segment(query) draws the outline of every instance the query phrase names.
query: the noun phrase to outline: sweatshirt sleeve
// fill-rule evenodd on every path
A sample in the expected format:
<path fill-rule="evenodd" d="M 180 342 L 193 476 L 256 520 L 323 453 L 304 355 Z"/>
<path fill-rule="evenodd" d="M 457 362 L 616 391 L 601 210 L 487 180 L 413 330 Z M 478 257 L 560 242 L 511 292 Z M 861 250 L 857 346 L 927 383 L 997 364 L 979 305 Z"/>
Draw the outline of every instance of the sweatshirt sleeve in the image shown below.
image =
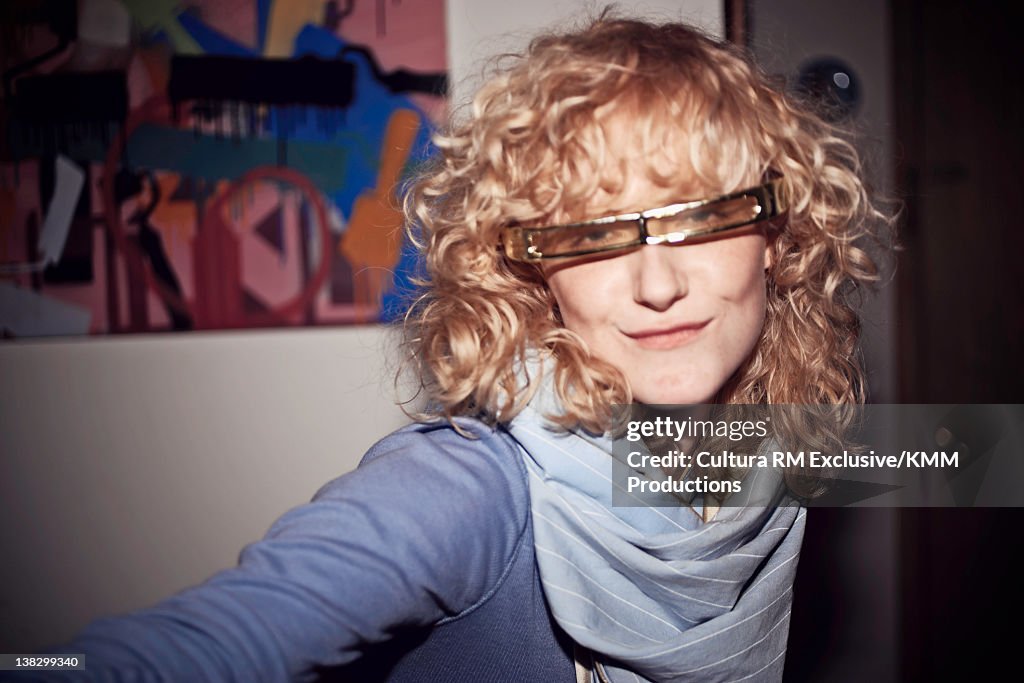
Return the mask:
<path fill-rule="evenodd" d="M 434 624 L 472 609 L 495 591 L 521 542 L 528 515 L 528 495 L 517 452 L 506 439 L 480 425 L 473 425 L 477 439 L 466 439 L 449 428 L 403 430 L 378 443 L 355 471 L 326 484 L 309 504 L 291 510 L 274 523 L 263 540 L 245 547 L 236 568 L 218 573 L 203 584 L 137 613 L 93 622 L 73 642 L 53 651 L 84 654 L 87 670 L 59 678 L 50 672 L 35 680 L 156 681 L 275 681 L 310 680 L 315 667 L 341 665 L 355 660 L 366 646 L 385 641 L 402 629 Z"/>

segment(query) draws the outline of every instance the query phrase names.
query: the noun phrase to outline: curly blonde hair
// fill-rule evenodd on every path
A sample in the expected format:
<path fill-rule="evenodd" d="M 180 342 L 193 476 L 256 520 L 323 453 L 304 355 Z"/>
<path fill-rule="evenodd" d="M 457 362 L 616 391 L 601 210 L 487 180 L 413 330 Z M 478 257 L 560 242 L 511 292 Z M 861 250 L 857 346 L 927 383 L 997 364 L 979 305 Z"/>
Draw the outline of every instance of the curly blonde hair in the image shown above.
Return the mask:
<path fill-rule="evenodd" d="M 632 170 L 609 143 L 606 126 L 609 117 L 625 111 L 647 154 L 647 175 L 665 188 L 697 180 L 711 190 L 731 192 L 747 177 L 780 178 L 791 209 L 770 243 L 766 321 L 757 347 L 718 394 L 719 403 L 863 403 L 864 383 L 857 348 L 859 318 L 848 299 L 853 288 L 876 277 L 876 267 L 858 241 L 884 216 L 872 205 L 861 181 L 859 156 L 840 131 L 792 100 L 755 67 L 743 52 L 680 23 L 656 24 L 616 17 L 607 12 L 578 31 L 538 36 L 522 54 L 499 57 L 493 74 L 476 95 L 469 116 L 435 137 L 440 156 L 406 196 L 406 211 L 423 254 L 426 272 L 421 293 L 406 315 L 406 343 L 437 416 L 471 415 L 495 422 L 514 418 L 536 390 L 538 378 L 528 376 L 531 353 L 553 357 L 554 388 L 564 410 L 558 422 L 600 432 L 608 428 L 613 405 L 631 402 L 631 389 L 620 370 L 591 354 L 582 338 L 562 326 L 557 304 L 538 268 L 508 260 L 499 247 L 499 232 L 508 225 L 538 225 L 586 214 L 588 201 L 598 189 L 613 193 Z"/>

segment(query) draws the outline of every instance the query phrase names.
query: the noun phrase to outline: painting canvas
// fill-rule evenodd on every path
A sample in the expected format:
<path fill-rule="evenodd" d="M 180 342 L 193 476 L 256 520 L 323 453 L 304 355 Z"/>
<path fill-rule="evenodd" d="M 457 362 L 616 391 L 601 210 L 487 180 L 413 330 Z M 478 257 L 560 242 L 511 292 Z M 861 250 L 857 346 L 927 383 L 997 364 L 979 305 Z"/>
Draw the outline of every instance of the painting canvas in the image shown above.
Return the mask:
<path fill-rule="evenodd" d="M 400 205 L 401 187 L 430 156 L 429 133 L 445 114 L 446 70 L 443 0 L 65 0 L 17 0 L 0 5 L 0 63 L 3 69 L 0 154 L 0 334 L 7 338 L 364 323 L 390 319 L 401 312 L 415 260 L 406 245 Z"/>

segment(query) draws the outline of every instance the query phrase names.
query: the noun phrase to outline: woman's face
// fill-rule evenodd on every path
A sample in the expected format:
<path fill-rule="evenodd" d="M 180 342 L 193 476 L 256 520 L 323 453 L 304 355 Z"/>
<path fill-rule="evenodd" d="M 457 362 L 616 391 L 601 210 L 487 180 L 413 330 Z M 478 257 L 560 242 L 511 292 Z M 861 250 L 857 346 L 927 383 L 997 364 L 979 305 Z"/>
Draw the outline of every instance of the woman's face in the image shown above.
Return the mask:
<path fill-rule="evenodd" d="M 753 226 L 738 235 L 695 244 L 645 246 L 612 256 L 594 256 L 550 262 L 544 266 L 544 275 L 557 301 L 565 327 L 579 334 L 587 343 L 592 353 L 622 370 L 632 388 L 634 400 L 650 404 L 686 404 L 710 402 L 754 348 L 762 330 L 766 307 L 766 269 L 770 262 L 765 236 Z M 621 193 L 595 198 L 593 216 L 652 208 L 707 195 L 691 188 L 666 188 L 653 184 L 642 171 L 631 175 Z"/>

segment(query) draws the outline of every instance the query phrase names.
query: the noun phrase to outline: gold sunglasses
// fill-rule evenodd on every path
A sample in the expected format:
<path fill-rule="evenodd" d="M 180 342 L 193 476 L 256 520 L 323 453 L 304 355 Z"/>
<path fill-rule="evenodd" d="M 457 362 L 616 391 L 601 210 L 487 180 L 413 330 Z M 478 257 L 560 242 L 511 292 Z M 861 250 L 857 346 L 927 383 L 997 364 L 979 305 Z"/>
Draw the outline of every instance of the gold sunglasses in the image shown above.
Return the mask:
<path fill-rule="evenodd" d="M 722 236 L 727 231 L 770 220 L 784 213 L 787 208 L 780 177 L 763 184 L 721 196 L 684 202 L 639 212 L 608 216 L 570 224 L 535 227 L 507 227 L 500 232 L 504 253 L 512 260 L 530 262 L 546 259 L 581 256 L 645 245 L 677 244 L 711 236 Z"/>

